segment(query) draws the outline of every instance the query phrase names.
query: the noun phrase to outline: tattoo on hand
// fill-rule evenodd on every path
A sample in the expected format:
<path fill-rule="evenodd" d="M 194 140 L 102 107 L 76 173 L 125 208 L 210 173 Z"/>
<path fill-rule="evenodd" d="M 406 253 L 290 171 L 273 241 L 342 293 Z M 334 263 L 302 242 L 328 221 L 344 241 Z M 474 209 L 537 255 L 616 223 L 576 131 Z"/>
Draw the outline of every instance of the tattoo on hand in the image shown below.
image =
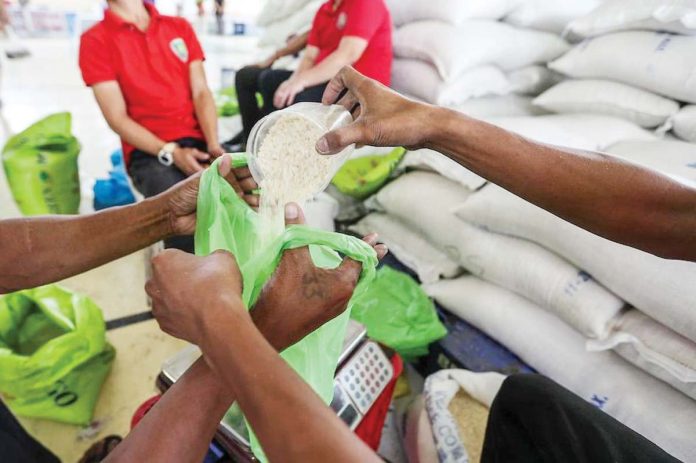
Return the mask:
<path fill-rule="evenodd" d="M 326 299 L 327 295 L 324 287 L 320 283 L 319 279 L 315 273 L 311 272 L 309 273 L 305 273 L 302 278 L 303 288 L 303 294 L 305 298 L 310 299 Z"/>

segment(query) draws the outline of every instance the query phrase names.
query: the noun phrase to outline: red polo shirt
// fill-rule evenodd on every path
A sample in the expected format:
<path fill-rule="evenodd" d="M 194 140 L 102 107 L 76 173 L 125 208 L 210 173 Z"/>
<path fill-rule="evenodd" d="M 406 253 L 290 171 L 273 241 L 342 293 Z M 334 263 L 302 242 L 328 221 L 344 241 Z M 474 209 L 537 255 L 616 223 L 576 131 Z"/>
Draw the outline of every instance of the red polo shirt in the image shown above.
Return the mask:
<path fill-rule="evenodd" d="M 379 81 L 388 86 L 390 85 L 392 57 L 392 27 L 390 14 L 383 0 L 343 0 L 337 9 L 333 8 L 335 0 L 330 0 L 322 5 L 315 16 L 308 40 L 308 44 L 317 47 L 319 51 L 316 63 L 320 62 L 337 49 L 342 38 L 351 36 L 363 38 L 368 42 L 367 47 L 360 58 L 353 65 L 356 70 L 369 77 Z"/>
<path fill-rule="evenodd" d="M 165 141 L 170 141 L 185 137 L 191 137 L 203 140 L 204 136 L 196 117 L 190 85 L 190 63 L 204 59 L 203 51 L 190 24 L 184 19 L 160 15 L 153 5 L 145 4 L 151 17 L 147 31 L 142 32 L 132 24 L 126 22 L 110 10 L 106 10 L 104 19 L 81 35 L 79 62 L 84 82 L 89 86 L 106 81 L 117 81 L 125 99 L 128 114 L 135 121 Z M 124 156 L 127 164 L 134 148 L 122 141 Z"/>

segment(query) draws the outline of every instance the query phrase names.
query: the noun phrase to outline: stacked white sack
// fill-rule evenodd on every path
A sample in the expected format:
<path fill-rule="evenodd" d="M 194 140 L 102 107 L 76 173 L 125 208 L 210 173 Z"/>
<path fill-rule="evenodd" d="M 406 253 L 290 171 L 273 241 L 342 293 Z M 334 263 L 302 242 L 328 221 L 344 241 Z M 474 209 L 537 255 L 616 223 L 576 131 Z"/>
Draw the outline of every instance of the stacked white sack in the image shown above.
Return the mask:
<path fill-rule="evenodd" d="M 542 310 L 533 303 L 513 293 L 473 277 L 462 277 L 455 280 L 445 280 L 425 287 L 426 291 L 446 308 L 489 334 L 514 352 L 536 369 L 600 408 L 615 418 L 683 461 L 694 461 L 696 457 L 696 404 L 684 395 L 629 364 L 612 352 L 586 352 L 584 339 L 554 315 Z"/>
<path fill-rule="evenodd" d="M 589 114 L 553 114 L 534 117 L 519 117 L 489 118 L 488 121 L 505 129 L 539 142 L 549 144 L 587 150 L 600 151 L 615 143 L 625 140 L 652 141 L 658 139 L 655 135 L 626 120 L 610 116 Z"/>
<path fill-rule="evenodd" d="M 696 34 L 696 1 L 692 0 L 606 0 L 590 13 L 570 23 L 568 29 L 571 34 L 586 38 L 624 30 L 646 30 L 670 32 L 689 35 Z"/>
<path fill-rule="evenodd" d="M 276 49 L 284 46 L 288 38 L 292 35 L 303 33 L 310 29 L 314 16 L 323 2 L 322 0 L 268 0 L 258 17 L 256 21 L 258 25 L 264 27 L 264 32 L 259 42 L 259 46 Z"/>
<path fill-rule="evenodd" d="M 602 340 L 592 340 L 587 343 L 590 350 L 603 350 L 612 349 L 628 361 L 694 399 L 696 399 L 696 343 L 678 334 L 637 310 L 633 309 L 626 312 L 616 321 L 609 336 Z"/>
<path fill-rule="evenodd" d="M 473 68 L 484 65 L 495 65 L 505 71 L 517 69 L 536 63 L 546 63 L 565 52 L 568 48 L 567 43 L 556 35 L 550 33 L 521 29 L 499 22 L 483 20 L 469 20 L 464 24 L 457 26 L 437 21 L 420 21 L 408 24 L 396 30 L 394 36 L 394 52 L 397 57 L 419 59 L 434 65 L 444 81 L 451 82 Z"/>
<path fill-rule="evenodd" d="M 565 2 L 554 0 L 524 0 L 517 2 L 516 6 L 505 16 L 503 20 L 508 23 L 521 27 L 547 31 L 559 34 L 563 34 L 566 30 L 569 23 L 588 14 L 601 4 L 603 0 L 576 0 Z"/>
<path fill-rule="evenodd" d="M 460 185 L 433 173 L 413 172 L 400 177 L 382 189 L 371 201 L 373 207 L 386 211 L 390 215 L 400 220 L 471 273 L 526 297 L 562 318 L 583 334 L 592 338 L 601 338 L 607 335 L 612 322 L 621 311 L 624 302 L 592 279 L 590 275 L 558 256 L 536 244 L 529 241 L 486 231 L 459 220 L 451 211 L 468 200 L 472 193 Z"/>
<path fill-rule="evenodd" d="M 691 78 L 696 50 L 696 37 L 663 33 L 669 31 L 676 33 L 696 33 L 696 0 L 609 0 L 598 5 L 592 12 L 571 22 L 568 26 L 568 35 L 587 39 L 560 58 L 549 64 L 551 68 L 576 80 L 563 82 L 548 90 L 533 102 L 540 107 L 558 113 L 589 113 L 610 115 L 624 118 L 646 128 L 661 128 L 662 132 L 670 127 L 669 122 L 679 109 L 679 102 L 693 102 L 696 97 L 696 83 Z"/>
<path fill-rule="evenodd" d="M 605 149 L 607 153 L 664 173 L 668 175 L 691 181 L 696 183 L 696 148 L 693 144 L 680 141 L 668 141 L 664 140 L 652 141 L 640 141 L 631 140 L 616 143 Z"/>
<path fill-rule="evenodd" d="M 451 278 L 461 274 L 461 266 L 443 252 L 434 246 L 416 231 L 397 218 L 385 213 L 373 212 L 349 228 L 362 236 L 374 232 L 379 234 L 380 241 L 387 245 L 389 252 L 396 256 L 402 263 L 414 271 L 422 283 L 433 283 L 442 278 Z"/>
<path fill-rule="evenodd" d="M 462 219 L 496 232 L 519 237 L 533 241 L 557 253 L 591 274 L 603 285 L 638 309 L 691 340 L 696 342 L 696 314 L 693 309 L 696 298 L 696 263 L 663 259 L 639 250 L 607 240 L 584 230 L 516 196 L 493 184 L 489 184 L 473 194 L 457 209 L 456 214 Z"/>

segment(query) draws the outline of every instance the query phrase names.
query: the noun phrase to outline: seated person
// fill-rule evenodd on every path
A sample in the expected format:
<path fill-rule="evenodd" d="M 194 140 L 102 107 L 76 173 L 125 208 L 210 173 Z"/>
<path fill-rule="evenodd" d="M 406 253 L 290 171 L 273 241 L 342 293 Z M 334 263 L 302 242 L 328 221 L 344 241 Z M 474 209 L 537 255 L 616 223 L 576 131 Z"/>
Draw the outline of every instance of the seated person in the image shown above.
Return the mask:
<path fill-rule="evenodd" d="M 160 15 L 152 4 L 144 4 L 142 0 L 109 0 L 103 20 L 82 35 L 79 62 L 85 83 L 92 88 L 97 101 L 109 125 L 121 138 L 125 162 L 136 189 L 147 198 L 158 194 L 203 168 L 211 159 L 224 153 L 217 139 L 217 112 L 212 95 L 207 85 L 203 65 L 204 54 L 192 28 L 184 19 Z M 192 237 L 173 237 L 165 241 L 165 246 L 190 251 L 194 250 Z"/>
<path fill-rule="evenodd" d="M 243 145 L 237 149 L 242 149 L 254 124 L 263 117 L 276 109 L 280 109 L 297 102 L 319 102 L 328 81 L 345 65 L 352 65 L 364 74 L 385 84 L 390 85 L 392 55 L 391 34 L 391 16 L 383 0 L 329 0 L 321 6 L 316 15 L 309 33 L 300 35 L 291 40 L 285 48 L 276 52 L 268 59 L 256 65 L 245 67 L 238 71 L 236 77 L 236 86 L 243 126 L 243 131 L 227 143 Z M 280 57 L 298 52 L 307 45 L 299 66 L 295 72 L 269 68 Z M 257 91 L 263 96 L 263 107 L 259 109 L 256 98 Z"/>

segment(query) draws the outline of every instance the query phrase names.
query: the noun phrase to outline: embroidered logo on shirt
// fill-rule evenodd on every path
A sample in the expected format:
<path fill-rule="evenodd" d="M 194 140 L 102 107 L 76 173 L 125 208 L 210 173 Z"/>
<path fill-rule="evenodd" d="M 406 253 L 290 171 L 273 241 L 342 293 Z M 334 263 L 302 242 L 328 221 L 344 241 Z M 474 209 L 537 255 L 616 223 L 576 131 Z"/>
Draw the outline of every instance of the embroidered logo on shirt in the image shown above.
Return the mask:
<path fill-rule="evenodd" d="M 189 53 L 186 44 L 182 38 L 174 38 L 170 43 L 170 47 L 174 54 L 184 63 L 188 62 Z"/>
<path fill-rule="evenodd" d="M 347 16 L 346 12 L 341 12 L 338 17 L 337 20 L 336 24 L 338 29 L 341 30 L 344 28 L 347 22 Z"/>

